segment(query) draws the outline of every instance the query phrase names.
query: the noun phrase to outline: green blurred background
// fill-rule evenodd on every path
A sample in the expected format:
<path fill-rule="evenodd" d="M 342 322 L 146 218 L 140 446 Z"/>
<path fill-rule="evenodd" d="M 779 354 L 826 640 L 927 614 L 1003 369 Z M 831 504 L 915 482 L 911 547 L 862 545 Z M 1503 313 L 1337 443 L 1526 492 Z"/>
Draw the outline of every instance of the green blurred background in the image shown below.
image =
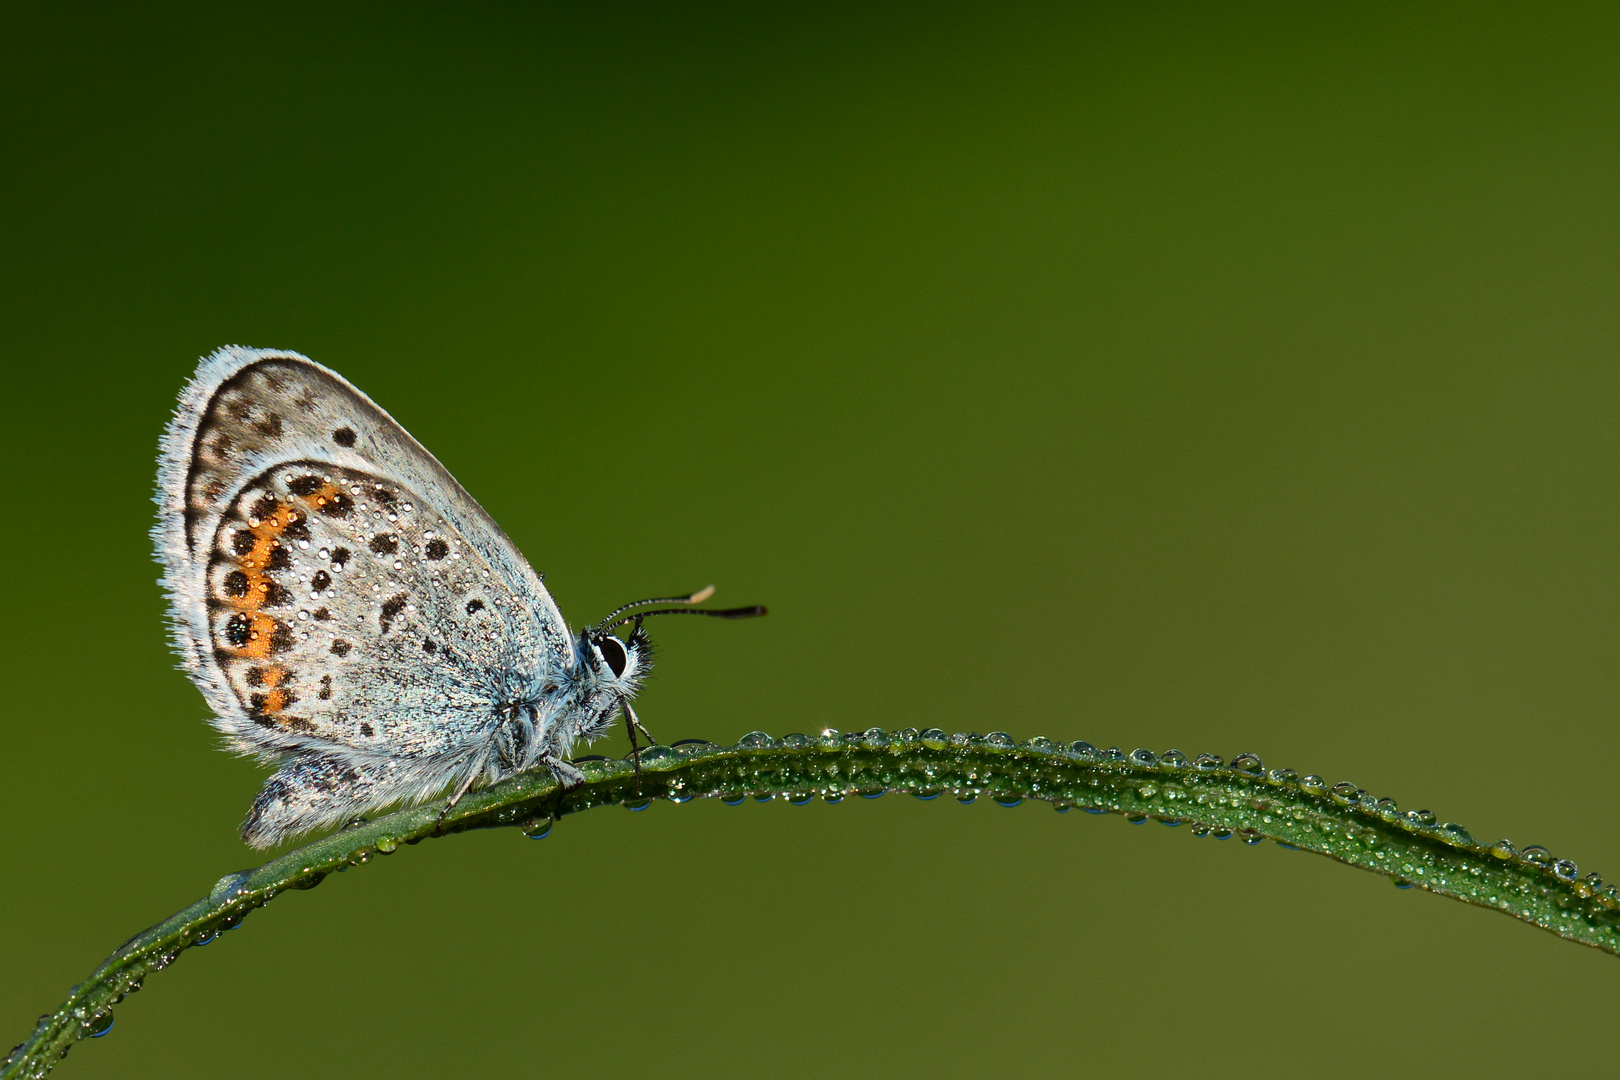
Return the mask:
<path fill-rule="evenodd" d="M 216 750 L 200 697 L 171 665 L 146 533 L 159 429 L 197 356 L 225 343 L 296 348 L 349 376 L 433 450 L 524 548 L 576 625 L 642 595 L 718 582 L 718 602 L 770 604 L 767 621 L 659 623 L 660 666 L 640 712 L 660 738 L 928 725 L 1221 754 L 1313 771 L 1618 875 L 1620 569 L 1620 14 L 1613 6 L 909 6 L 305 8 L 201 5 L 17 8 L 0 17 L 0 435 L 10 487 L 0 718 L 0 1036 L 7 1047 L 121 941 L 257 859 L 234 832 L 264 771 Z M 1257 1075 L 1326 1067 L 1484 1076 L 1613 1065 L 1618 962 L 1519 923 L 1269 845 L 1248 849 L 1114 818 L 892 798 L 830 806 L 689 804 L 570 817 L 539 845 L 510 830 L 427 844 L 278 903 L 121 1005 L 112 1037 L 77 1049 L 62 1076 L 174 1076 Z"/>

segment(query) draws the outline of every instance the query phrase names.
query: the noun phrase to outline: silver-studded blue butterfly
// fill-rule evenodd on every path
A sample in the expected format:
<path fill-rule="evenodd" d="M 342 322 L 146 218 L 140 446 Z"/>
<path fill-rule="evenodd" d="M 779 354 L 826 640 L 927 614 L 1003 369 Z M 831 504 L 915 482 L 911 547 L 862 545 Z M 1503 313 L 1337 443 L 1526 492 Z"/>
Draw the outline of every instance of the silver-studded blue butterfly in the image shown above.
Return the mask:
<path fill-rule="evenodd" d="M 574 745 L 603 735 L 621 712 L 634 742 L 636 719 L 630 704 L 651 664 L 642 617 L 676 612 L 737 617 L 765 614 L 761 607 L 717 611 L 696 608 L 713 590 L 626 605 L 595 626 L 571 634 L 539 577 L 506 535 L 439 462 L 377 405 L 339 375 L 295 352 L 228 347 L 202 359 L 162 439 L 156 497 L 160 510 L 153 534 L 170 602 L 174 646 L 233 750 L 278 763 L 241 826 L 244 839 L 258 848 L 395 803 L 415 804 L 449 788 L 457 800 L 468 790 L 542 764 L 568 785 L 583 779 L 568 759 Z M 623 641 L 610 631 L 626 624 L 634 628 Z"/>

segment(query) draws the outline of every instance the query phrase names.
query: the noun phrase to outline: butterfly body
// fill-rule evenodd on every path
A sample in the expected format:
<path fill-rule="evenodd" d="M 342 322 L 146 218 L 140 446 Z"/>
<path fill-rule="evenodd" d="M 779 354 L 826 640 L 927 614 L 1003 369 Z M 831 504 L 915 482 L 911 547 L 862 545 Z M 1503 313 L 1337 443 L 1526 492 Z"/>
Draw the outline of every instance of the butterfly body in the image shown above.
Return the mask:
<path fill-rule="evenodd" d="M 451 785 L 458 792 L 543 764 L 567 781 L 579 775 L 566 761 L 574 743 L 601 735 L 635 695 L 650 663 L 640 625 L 626 642 L 598 632 L 570 633 L 541 579 L 497 525 L 430 454 L 376 404 L 335 373 L 296 353 L 231 347 L 206 357 L 184 391 L 161 444 L 154 539 L 170 601 L 174 646 L 231 748 L 281 765 L 256 798 L 242 832 L 257 847 L 394 803 L 421 801 Z"/>

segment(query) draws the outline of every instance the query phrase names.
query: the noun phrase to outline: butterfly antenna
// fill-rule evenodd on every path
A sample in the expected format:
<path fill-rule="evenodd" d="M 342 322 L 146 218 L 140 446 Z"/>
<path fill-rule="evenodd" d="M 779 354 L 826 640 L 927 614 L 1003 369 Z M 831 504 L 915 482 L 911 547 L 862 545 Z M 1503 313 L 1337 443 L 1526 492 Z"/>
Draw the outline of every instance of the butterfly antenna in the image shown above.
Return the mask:
<path fill-rule="evenodd" d="M 714 595 L 715 586 L 711 584 L 704 588 L 683 596 L 652 598 L 641 600 L 623 605 L 607 615 L 595 629 L 595 633 L 601 633 L 610 628 L 609 623 L 622 614 L 636 608 L 650 605 L 674 603 L 692 605 L 704 602 Z M 614 627 L 621 623 L 613 623 Z"/>
<path fill-rule="evenodd" d="M 751 606 L 729 609 L 700 609 L 684 607 L 640 612 L 620 619 L 610 625 L 597 627 L 596 633 L 601 633 L 631 622 L 639 622 L 648 617 L 677 614 L 714 617 L 728 619 L 738 619 L 765 616 L 768 612 L 764 605 Z"/>

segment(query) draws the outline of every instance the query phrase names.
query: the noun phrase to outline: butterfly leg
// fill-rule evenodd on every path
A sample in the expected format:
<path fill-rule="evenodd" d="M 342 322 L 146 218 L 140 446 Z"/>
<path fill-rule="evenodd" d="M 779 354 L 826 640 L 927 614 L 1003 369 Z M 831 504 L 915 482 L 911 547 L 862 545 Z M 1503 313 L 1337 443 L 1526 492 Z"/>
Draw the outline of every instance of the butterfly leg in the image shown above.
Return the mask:
<path fill-rule="evenodd" d="M 621 709 L 625 717 L 627 734 L 631 747 L 638 783 L 640 776 L 639 748 L 636 739 L 637 729 L 647 738 L 649 745 L 656 745 L 656 740 L 641 723 L 629 703 L 628 699 L 621 697 L 620 702 Z"/>
<path fill-rule="evenodd" d="M 464 778 L 436 818 L 433 835 L 441 835 L 444 820 L 447 815 L 459 802 L 482 773 L 489 754 L 487 750 L 471 763 Z"/>

